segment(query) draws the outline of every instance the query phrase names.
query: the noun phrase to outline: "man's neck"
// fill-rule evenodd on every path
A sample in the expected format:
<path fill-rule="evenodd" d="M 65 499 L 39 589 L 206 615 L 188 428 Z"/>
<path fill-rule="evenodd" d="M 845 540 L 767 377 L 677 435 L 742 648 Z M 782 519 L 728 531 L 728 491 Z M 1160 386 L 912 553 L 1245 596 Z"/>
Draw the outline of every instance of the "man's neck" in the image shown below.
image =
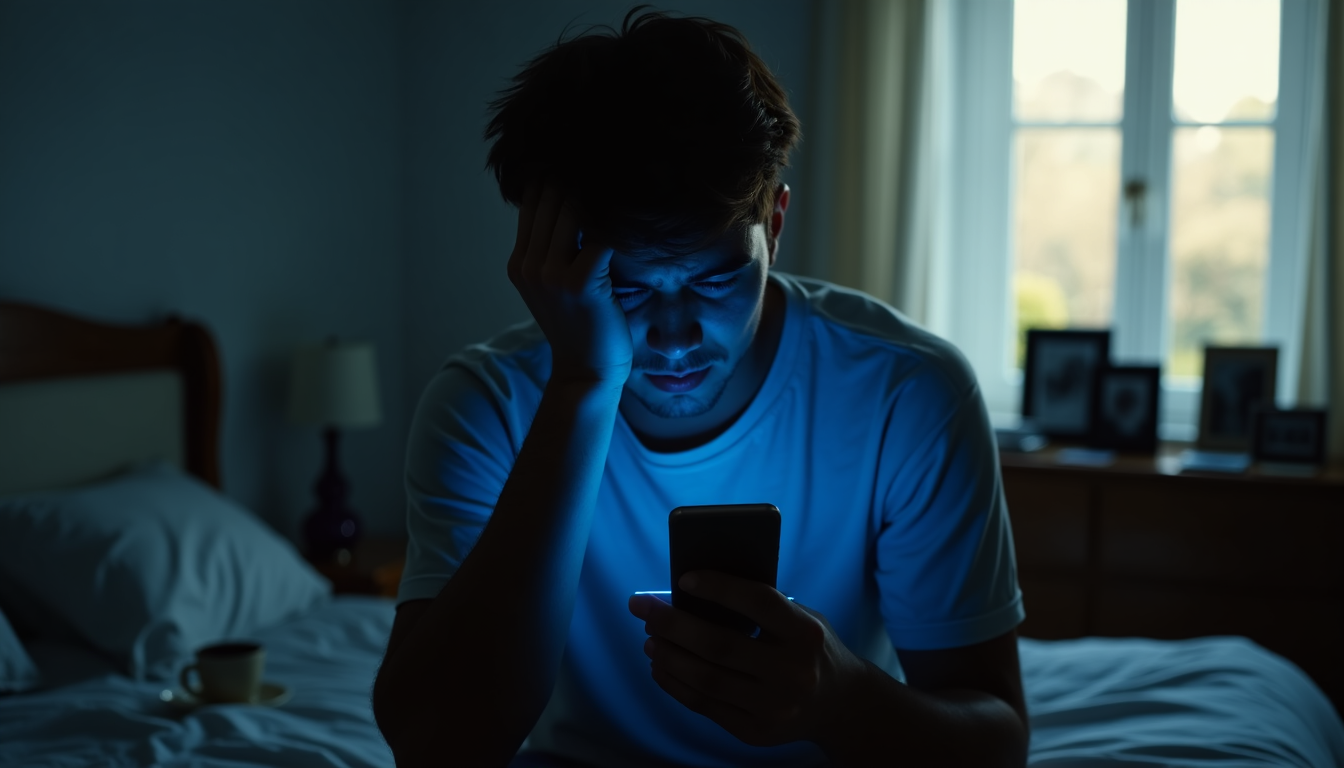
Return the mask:
<path fill-rule="evenodd" d="M 643 445 L 653 451 L 667 453 L 685 451 L 706 444 L 730 428 L 751 404 L 770 372 L 778 349 L 786 311 L 786 298 L 782 289 L 776 282 L 767 280 L 761 321 L 749 351 L 739 364 L 718 402 L 711 410 L 698 416 L 667 419 L 652 414 L 640 404 L 627 397 L 621 407 L 622 414 Z"/>

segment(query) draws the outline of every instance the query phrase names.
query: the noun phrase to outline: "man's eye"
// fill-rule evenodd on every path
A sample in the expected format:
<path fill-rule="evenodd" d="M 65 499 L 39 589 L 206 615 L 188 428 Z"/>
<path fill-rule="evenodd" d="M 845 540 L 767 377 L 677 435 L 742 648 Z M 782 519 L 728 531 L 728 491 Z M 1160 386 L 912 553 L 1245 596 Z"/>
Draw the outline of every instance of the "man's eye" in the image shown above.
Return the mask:
<path fill-rule="evenodd" d="M 643 297 L 646 291 L 645 289 L 617 289 L 613 292 L 617 300 L 624 305 L 636 303 L 639 299 Z"/>
<path fill-rule="evenodd" d="M 696 284 L 697 288 L 708 293 L 717 293 L 726 291 L 735 285 L 737 278 L 731 278 L 726 280 L 716 281 L 703 281 Z"/>

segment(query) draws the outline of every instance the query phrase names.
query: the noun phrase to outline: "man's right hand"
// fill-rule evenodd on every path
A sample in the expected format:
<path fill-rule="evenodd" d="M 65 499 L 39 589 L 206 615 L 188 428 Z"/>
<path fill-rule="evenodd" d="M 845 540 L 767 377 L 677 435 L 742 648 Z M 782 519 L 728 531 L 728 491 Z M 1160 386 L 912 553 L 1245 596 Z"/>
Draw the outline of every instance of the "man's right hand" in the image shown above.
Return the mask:
<path fill-rule="evenodd" d="M 609 271 L 613 251 L 588 236 L 579 250 L 580 219 L 558 187 L 537 185 L 529 188 L 519 214 L 517 242 L 509 262 L 509 276 L 552 346 L 552 375 L 487 522 L 459 567 L 435 597 L 418 606 L 403 604 L 374 687 L 374 713 L 399 765 L 507 765 L 550 701 L 566 645 L 583 564 L 621 394 L 632 365 L 632 341 L 625 315 L 614 296 Z M 415 479 L 420 488 L 434 489 L 446 480 L 442 462 L 461 462 L 456 471 L 481 472 L 466 452 L 445 449 L 444 428 L 498 432 L 503 447 L 510 424 L 489 424 L 504 410 L 432 408 L 433 418 L 463 419 L 462 424 L 418 426 L 408 451 L 420 451 L 418 464 L 433 467 Z M 508 595 L 508 610 L 500 611 L 500 595 Z"/>
<path fill-rule="evenodd" d="M 530 185 L 520 210 L 516 242 L 507 272 L 552 347 L 551 379 L 483 530 L 451 578 L 430 601 L 402 605 L 374 690 L 374 713 L 399 765 L 506 765 L 535 726 L 554 689 L 573 615 L 582 567 L 623 385 L 631 372 L 633 346 L 629 326 L 613 292 L 610 274 L 612 249 L 587 236 L 579 249 L 580 220 L 576 206 L 556 185 Z M 424 489 L 445 481 L 441 462 L 462 461 L 457 470 L 480 474 L 473 461 L 443 447 L 443 426 L 419 427 L 410 450 L 424 452 L 419 464 L 433 467 L 415 481 Z M 503 447 L 509 424 L 490 424 L 503 410 L 438 408 L 429 412 L 465 420 L 453 429 L 498 431 Z M 500 595 L 509 595 L 509 610 L 500 612 Z"/>
<path fill-rule="evenodd" d="M 579 249 L 580 222 L 574 201 L 553 183 L 533 183 L 529 186 L 519 213 L 516 242 L 508 263 L 508 275 L 544 333 L 552 349 L 552 381 L 623 386 L 631 371 L 633 344 L 624 312 L 613 293 L 610 269 L 613 250 L 593 237 L 585 237 Z"/>

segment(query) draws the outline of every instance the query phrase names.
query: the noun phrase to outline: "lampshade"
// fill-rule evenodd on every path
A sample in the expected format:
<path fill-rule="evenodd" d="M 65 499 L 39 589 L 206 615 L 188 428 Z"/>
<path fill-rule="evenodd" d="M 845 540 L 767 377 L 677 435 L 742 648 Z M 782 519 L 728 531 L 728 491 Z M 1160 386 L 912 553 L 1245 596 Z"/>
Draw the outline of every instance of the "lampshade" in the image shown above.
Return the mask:
<path fill-rule="evenodd" d="M 288 409 L 290 418 L 295 423 L 323 425 L 344 428 L 375 426 L 381 422 L 381 415 L 373 344 L 365 343 L 332 341 L 321 345 L 300 349 L 294 356 Z"/>

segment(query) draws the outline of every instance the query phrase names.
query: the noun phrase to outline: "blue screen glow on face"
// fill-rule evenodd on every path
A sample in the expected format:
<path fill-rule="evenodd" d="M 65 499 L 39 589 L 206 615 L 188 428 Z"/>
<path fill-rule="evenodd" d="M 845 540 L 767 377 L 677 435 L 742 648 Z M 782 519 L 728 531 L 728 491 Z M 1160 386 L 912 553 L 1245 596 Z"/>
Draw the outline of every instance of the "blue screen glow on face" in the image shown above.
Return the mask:
<path fill-rule="evenodd" d="M 629 322 L 634 348 L 634 364 L 625 392 L 652 415 L 663 418 L 712 417 L 730 381 L 750 349 L 761 320 L 769 258 L 763 224 L 732 231 L 706 249 L 686 256 L 630 256 L 618 253 L 612 259 L 613 288 Z"/>

